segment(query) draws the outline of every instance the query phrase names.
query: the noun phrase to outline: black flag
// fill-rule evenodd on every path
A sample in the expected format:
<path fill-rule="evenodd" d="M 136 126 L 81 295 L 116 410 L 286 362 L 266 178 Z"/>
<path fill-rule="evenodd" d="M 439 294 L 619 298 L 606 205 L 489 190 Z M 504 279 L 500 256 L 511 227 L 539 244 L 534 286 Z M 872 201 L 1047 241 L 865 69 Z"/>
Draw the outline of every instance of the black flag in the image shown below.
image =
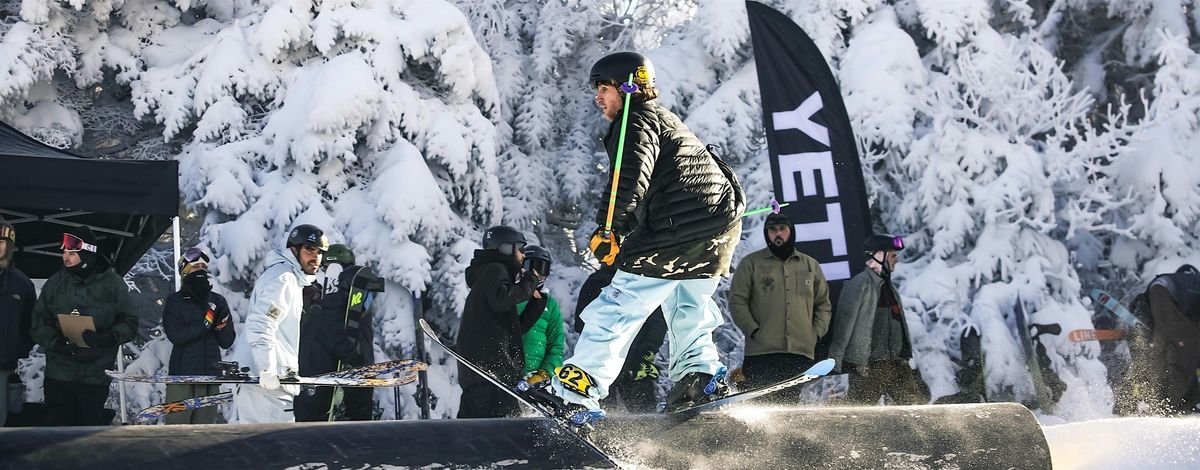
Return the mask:
<path fill-rule="evenodd" d="M 819 49 L 800 27 L 780 12 L 756 2 L 746 1 L 761 94 L 764 125 L 768 143 L 776 200 L 791 204 L 781 210 L 793 220 L 798 249 L 819 261 L 830 286 L 830 300 L 836 305 L 843 282 L 863 269 L 866 258 L 862 248 L 864 240 L 871 230 L 867 197 L 856 142 L 837 82 Z"/>

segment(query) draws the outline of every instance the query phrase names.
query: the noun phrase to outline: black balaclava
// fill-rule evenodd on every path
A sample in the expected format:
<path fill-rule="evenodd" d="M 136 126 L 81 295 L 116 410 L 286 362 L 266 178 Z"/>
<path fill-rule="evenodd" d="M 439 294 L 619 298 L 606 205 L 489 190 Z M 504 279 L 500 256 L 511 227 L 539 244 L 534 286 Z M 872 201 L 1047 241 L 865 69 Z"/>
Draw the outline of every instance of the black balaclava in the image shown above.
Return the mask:
<path fill-rule="evenodd" d="M 98 262 L 101 258 L 100 254 L 84 250 L 79 250 L 78 254 L 80 257 L 80 263 L 72 267 L 66 268 L 66 270 L 82 279 L 85 279 L 95 272 L 99 272 L 100 268 Z M 98 247 L 98 239 L 89 227 L 85 226 L 80 226 L 72 229 L 69 233 L 87 243 Z"/>
<path fill-rule="evenodd" d="M 773 213 L 767 217 L 766 221 L 763 227 L 763 235 L 766 240 L 768 248 L 774 255 L 782 260 L 786 260 L 794 254 L 795 250 L 795 227 L 787 216 L 781 213 Z M 787 225 L 791 228 L 787 242 L 782 246 L 776 246 L 769 237 L 767 228 L 773 225 Z"/>
<path fill-rule="evenodd" d="M 189 273 L 182 278 L 182 286 L 184 290 L 198 300 L 203 301 L 207 300 L 208 295 L 212 288 L 208 271 L 202 269 L 198 269 Z"/>

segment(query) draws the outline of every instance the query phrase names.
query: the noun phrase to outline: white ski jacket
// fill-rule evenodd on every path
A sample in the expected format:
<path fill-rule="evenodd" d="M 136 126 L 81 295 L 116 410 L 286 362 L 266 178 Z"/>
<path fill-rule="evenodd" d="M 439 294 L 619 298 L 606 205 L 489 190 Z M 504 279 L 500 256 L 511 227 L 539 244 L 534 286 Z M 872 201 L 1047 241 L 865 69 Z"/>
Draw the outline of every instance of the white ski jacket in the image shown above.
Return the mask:
<path fill-rule="evenodd" d="M 290 371 L 298 371 L 298 357 L 301 319 L 303 303 L 302 288 L 312 283 L 315 277 L 304 273 L 299 263 L 291 253 L 275 250 L 268 255 L 267 268 L 255 283 L 247 316 L 239 332 L 232 357 L 243 367 L 250 367 L 250 375 L 258 375 L 265 370 L 274 371 L 279 377 L 283 377 Z M 282 389 L 293 396 L 299 393 L 299 386 L 285 384 Z"/>

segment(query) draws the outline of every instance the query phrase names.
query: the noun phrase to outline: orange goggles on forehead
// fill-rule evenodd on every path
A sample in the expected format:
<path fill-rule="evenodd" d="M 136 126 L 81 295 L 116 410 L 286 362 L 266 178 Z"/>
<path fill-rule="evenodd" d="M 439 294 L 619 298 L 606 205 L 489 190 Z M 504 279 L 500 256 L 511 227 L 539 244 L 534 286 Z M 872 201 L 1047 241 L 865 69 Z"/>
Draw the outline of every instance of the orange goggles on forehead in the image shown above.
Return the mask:
<path fill-rule="evenodd" d="M 96 253 L 97 249 L 96 245 L 90 244 L 85 242 L 81 239 L 69 233 L 64 233 L 61 248 L 65 252 L 71 252 L 86 251 Z"/>

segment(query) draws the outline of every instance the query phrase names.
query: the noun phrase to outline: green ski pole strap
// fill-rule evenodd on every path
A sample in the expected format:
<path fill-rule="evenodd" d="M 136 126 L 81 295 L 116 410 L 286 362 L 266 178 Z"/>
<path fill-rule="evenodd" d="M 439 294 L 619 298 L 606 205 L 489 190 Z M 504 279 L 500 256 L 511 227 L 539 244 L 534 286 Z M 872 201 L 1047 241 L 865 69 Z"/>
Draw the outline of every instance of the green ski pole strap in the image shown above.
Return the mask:
<path fill-rule="evenodd" d="M 604 231 L 606 235 L 612 232 L 612 224 L 615 208 L 620 171 L 623 159 L 623 155 L 630 104 L 632 94 L 637 91 L 637 86 L 633 81 L 634 74 L 630 73 L 626 83 L 621 85 L 621 90 L 626 93 L 625 96 L 617 150 L 613 171 L 613 177 L 611 186 L 609 202 Z"/>

